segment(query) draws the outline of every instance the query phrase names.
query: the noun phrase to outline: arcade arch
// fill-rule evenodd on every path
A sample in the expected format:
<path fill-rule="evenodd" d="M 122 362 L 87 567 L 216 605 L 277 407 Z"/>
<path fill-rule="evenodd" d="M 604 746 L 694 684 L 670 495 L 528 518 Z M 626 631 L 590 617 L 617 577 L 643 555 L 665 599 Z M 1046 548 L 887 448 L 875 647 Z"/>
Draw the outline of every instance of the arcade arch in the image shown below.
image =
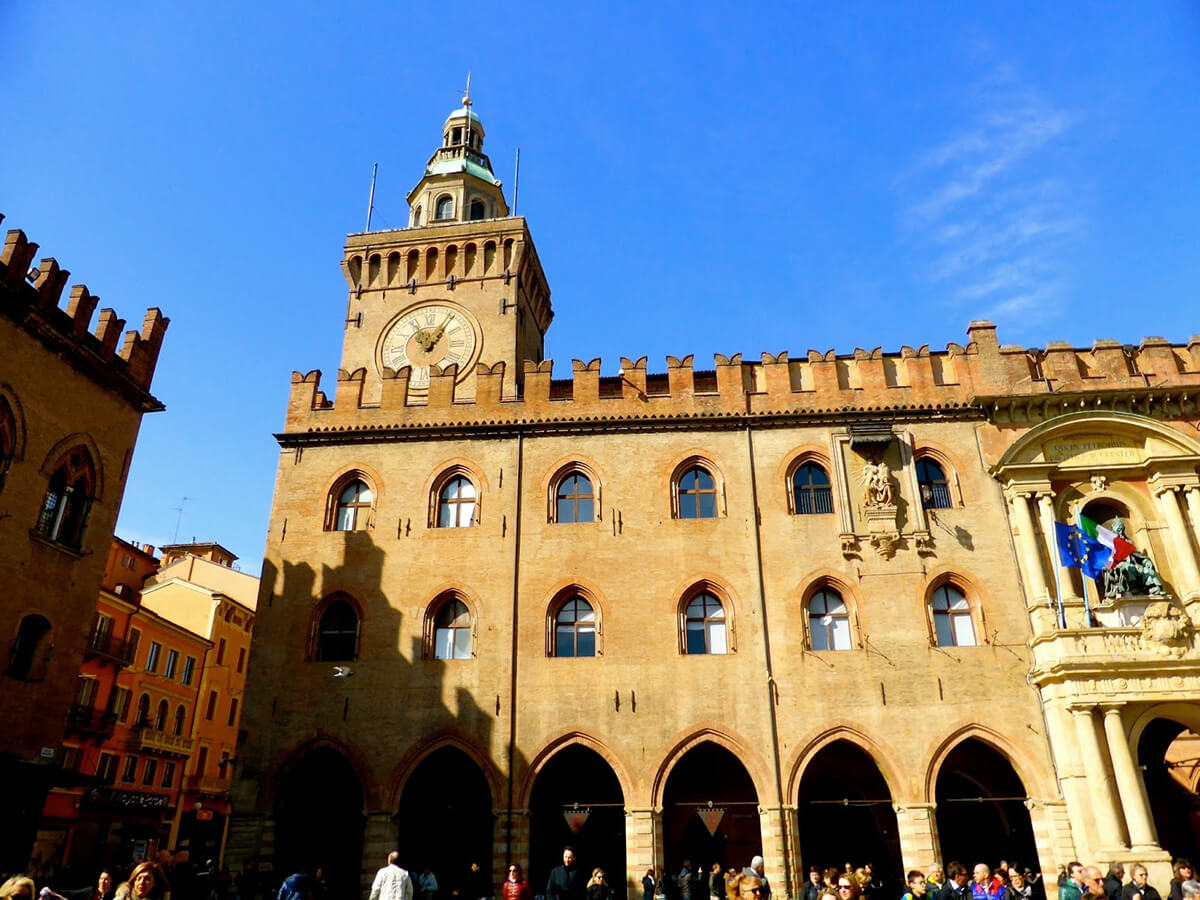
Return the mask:
<path fill-rule="evenodd" d="M 399 798 L 397 811 L 398 837 L 402 866 L 412 873 L 419 873 L 426 865 L 448 883 L 440 885 L 448 889 L 458 887 L 452 879 L 468 871 L 473 861 L 489 872 L 492 862 L 495 817 L 492 791 L 485 773 L 471 756 L 457 746 L 443 745 L 426 754 L 407 775 Z"/>
<path fill-rule="evenodd" d="M 1194 722 L 1196 717 L 1193 711 L 1191 726 L 1173 717 L 1157 716 L 1145 723 L 1138 738 L 1135 757 L 1143 775 L 1147 797 L 1159 844 L 1173 858 L 1195 860 L 1200 854 L 1200 730 Z"/>
<path fill-rule="evenodd" d="M 529 794 L 530 828 L 528 881 L 534 886 L 545 886 L 551 869 L 560 863 L 563 846 L 575 846 L 579 868 L 586 873 L 598 866 L 613 874 L 610 881 L 618 886 L 624 881 L 626 840 L 625 835 L 625 795 L 616 772 L 596 750 L 581 742 L 571 742 L 553 751 L 536 772 Z"/>
<path fill-rule="evenodd" d="M 847 860 L 858 866 L 870 861 L 878 877 L 892 884 L 903 883 L 900 840 L 892 793 L 876 759 L 862 747 L 845 737 L 838 737 L 824 745 L 811 756 L 803 770 L 797 792 L 798 835 L 802 866 L 841 867 Z"/>
<path fill-rule="evenodd" d="M 350 761 L 334 747 L 323 745 L 307 751 L 283 772 L 275 803 L 276 835 L 274 864 L 276 871 L 291 873 L 319 866 L 323 867 L 329 896 L 357 896 L 360 890 L 364 825 L 364 806 L 363 787 Z"/>
<path fill-rule="evenodd" d="M 663 860 L 668 872 L 678 872 L 684 860 L 692 862 L 692 872 L 710 872 L 713 863 L 721 863 L 722 869 L 745 865 L 753 856 L 763 852 L 758 793 L 749 771 L 732 751 L 712 740 L 702 740 L 689 747 L 671 766 L 662 789 Z"/>
<path fill-rule="evenodd" d="M 962 739 L 942 756 L 934 781 L 934 796 L 937 828 L 943 859 L 984 861 L 995 867 L 1002 859 L 1041 872 L 1028 802 L 1026 786 L 1005 754 L 979 737 L 971 736 Z"/>

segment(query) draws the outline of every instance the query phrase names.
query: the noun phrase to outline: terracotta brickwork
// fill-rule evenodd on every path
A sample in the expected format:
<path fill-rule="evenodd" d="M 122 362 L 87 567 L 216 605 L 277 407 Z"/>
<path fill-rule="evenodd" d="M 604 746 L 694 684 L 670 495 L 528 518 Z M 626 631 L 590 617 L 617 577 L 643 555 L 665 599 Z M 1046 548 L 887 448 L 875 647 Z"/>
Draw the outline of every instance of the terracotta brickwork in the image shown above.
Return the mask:
<path fill-rule="evenodd" d="M 1186 423 L 1200 413 L 1200 341 L 1027 348 L 1000 345 L 994 324 L 974 321 L 962 346 L 715 357 L 710 369 L 685 356 L 652 373 L 645 358 L 621 360 L 617 375 L 577 358 L 566 373 L 541 356 L 541 338 L 553 315 L 525 221 L 429 223 L 427 212 L 408 229 L 349 236 L 344 256 L 351 301 L 342 366 L 330 387 L 317 371 L 292 375 L 260 595 L 230 858 L 294 853 L 302 805 L 291 771 L 323 753 L 361 793 L 365 839 L 343 849 L 365 885 L 391 840 L 414 841 L 407 799 L 449 751 L 486 786 L 494 877 L 508 859 L 547 867 L 544 784 L 555 782 L 557 761 L 583 750 L 616 785 L 623 817 L 623 875 L 633 892 L 648 866 L 677 864 L 705 794 L 682 790 L 696 758 L 727 760 L 709 771 L 735 859 L 761 849 L 780 896 L 798 891 L 807 862 L 835 863 L 819 832 L 835 801 L 821 792 L 848 771 L 892 869 L 924 867 L 963 847 L 962 800 L 1002 810 L 1049 878 L 1071 858 L 1164 860 L 1125 761 L 1154 712 L 1151 698 L 1200 692 L 1190 624 L 1200 618 L 1195 539 L 1200 508 L 1197 444 Z M 1176 608 L 1151 613 L 1177 630 L 1138 706 L 1109 712 L 1156 647 L 1077 581 L 1052 591 L 1052 527 L 1103 493 L 1131 517 L 1131 533 L 1164 572 Z M 560 612 L 577 597 L 594 612 L 586 658 L 562 658 Z M 946 779 L 974 767 L 1007 778 L 953 797 Z M 446 336 L 470 328 L 478 349 L 443 367 Z M 325 644 L 326 615 L 335 608 L 354 621 L 352 633 Z M 695 620 L 692 602 L 704 596 L 719 618 Z M 1112 820 L 1111 834 L 1092 835 L 1088 817 Z M 1115 650 L 1119 669 L 1100 678 Z"/>
<path fill-rule="evenodd" d="M 0 678 L 0 720 L 9 723 L 0 736 L 0 757 L 5 758 L 4 783 L 28 786 L 30 790 L 8 792 L 0 812 L 0 844 L 6 848 L 0 867 L 17 872 L 27 862 L 34 823 L 47 787 L 55 783 L 64 723 L 76 696 L 78 675 L 96 607 L 95 603 L 142 415 L 164 408 L 148 391 L 168 320 L 155 308 L 148 311 L 139 330 L 124 331 L 124 322 L 108 307 L 95 314 L 100 300 L 81 284 L 71 287 L 65 309 L 59 305 L 70 275 L 51 257 L 34 262 L 39 247 L 18 230 L 9 231 L 0 255 L 0 478 L 0 651 L 5 669 Z"/>

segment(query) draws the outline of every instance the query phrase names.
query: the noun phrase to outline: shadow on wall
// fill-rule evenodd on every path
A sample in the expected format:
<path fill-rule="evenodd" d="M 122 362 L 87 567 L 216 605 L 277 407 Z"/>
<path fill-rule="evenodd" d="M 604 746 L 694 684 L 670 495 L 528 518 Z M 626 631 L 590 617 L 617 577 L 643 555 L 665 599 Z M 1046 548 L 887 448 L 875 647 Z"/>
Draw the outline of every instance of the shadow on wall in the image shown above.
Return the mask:
<path fill-rule="evenodd" d="M 404 623 L 405 610 L 424 610 L 432 599 L 400 577 L 383 584 L 385 553 L 371 532 L 327 532 L 327 539 L 344 541 L 341 565 L 316 572 L 305 562 L 264 563 L 252 665 L 257 669 L 255 720 L 245 727 L 257 729 L 260 739 L 239 777 L 259 780 L 261 813 L 275 818 L 273 873 L 263 888 L 269 891 L 292 872 L 322 868 L 329 900 L 356 898 L 384 859 L 364 858 L 364 843 L 375 849 L 383 843 L 402 850 L 401 864 L 416 875 L 428 866 L 437 877 L 440 897 L 468 887 L 472 861 L 492 877 L 494 845 L 503 853 L 508 799 L 503 775 L 483 770 L 490 755 L 502 759 L 507 740 L 508 682 L 486 685 L 487 698 L 448 683 L 463 674 L 473 676 L 474 659 L 432 659 L 432 645 L 420 636 L 412 641 L 407 659 L 400 652 L 402 627 L 421 633 L 420 624 Z M 415 757 L 410 770 L 398 776 L 404 785 L 397 810 L 388 807 L 395 768 L 409 753 Z M 446 736 L 425 754 L 412 751 L 432 735 Z M 342 617 L 331 623 L 320 616 L 336 602 Z M 386 815 L 385 835 L 367 819 Z M 343 614 L 349 609 L 356 613 L 349 626 Z M 519 758 L 514 767 L 521 772 L 527 763 Z M 456 580 L 471 583 L 469 571 Z"/>

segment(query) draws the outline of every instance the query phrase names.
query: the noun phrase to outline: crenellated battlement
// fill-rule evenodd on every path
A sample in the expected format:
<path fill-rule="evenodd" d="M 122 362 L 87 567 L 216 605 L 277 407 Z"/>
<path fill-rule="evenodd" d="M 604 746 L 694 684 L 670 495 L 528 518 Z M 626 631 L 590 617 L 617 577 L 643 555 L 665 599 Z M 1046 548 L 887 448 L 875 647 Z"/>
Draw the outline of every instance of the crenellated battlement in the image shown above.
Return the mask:
<path fill-rule="evenodd" d="M 65 309 L 59 305 L 70 275 L 53 257 L 44 257 L 34 266 L 33 261 L 39 249 L 20 229 L 8 230 L 0 260 L 0 312 L 11 317 L 46 343 L 72 355 L 99 374 L 115 378 L 117 384 L 134 391 L 138 403 L 145 409 L 159 409 L 162 405 L 148 393 L 169 320 L 156 308 L 148 309 L 139 330 L 125 330 L 125 323 L 112 308 L 103 308 L 95 315 L 100 299 L 81 283 L 71 287 Z"/>
<path fill-rule="evenodd" d="M 359 233 L 348 236 L 341 267 L 349 290 L 357 298 L 368 292 L 416 294 L 420 289 L 435 288 L 446 292 L 445 296 L 488 282 L 500 281 L 509 286 L 515 278 L 525 289 L 539 328 L 544 333 L 553 318 L 549 289 L 540 261 L 523 217 L 508 217 L 501 219 Z"/>
<path fill-rule="evenodd" d="M 336 430 L 583 420 L 621 420 L 785 414 L 822 416 L 851 413 L 907 413 L 966 410 L 994 403 L 999 398 L 1065 398 L 1083 393 L 1179 388 L 1200 395 L 1200 336 L 1175 346 L 1160 338 L 1147 338 L 1137 347 L 1099 340 L 1089 351 L 1055 343 L 1042 350 L 998 345 L 993 323 L 973 322 L 965 345 L 950 343 L 943 351 L 905 346 L 898 352 L 857 349 L 851 354 L 811 351 L 801 358 L 765 353 L 756 361 L 716 353 L 712 369 L 696 370 L 694 356 L 668 357 L 665 373 L 648 373 L 647 358 L 623 358 L 617 375 L 602 375 L 600 359 L 572 360 L 570 378 L 556 379 L 554 361 L 524 362 L 522 393 L 503 396 L 504 363 L 477 366 L 472 378 L 457 384 L 457 367 L 433 368 L 427 395 L 408 394 L 409 369 L 385 370 L 379 403 L 363 403 L 366 369 L 339 371 L 333 401 L 321 388 L 321 372 L 293 373 L 287 427 L 289 431 Z"/>

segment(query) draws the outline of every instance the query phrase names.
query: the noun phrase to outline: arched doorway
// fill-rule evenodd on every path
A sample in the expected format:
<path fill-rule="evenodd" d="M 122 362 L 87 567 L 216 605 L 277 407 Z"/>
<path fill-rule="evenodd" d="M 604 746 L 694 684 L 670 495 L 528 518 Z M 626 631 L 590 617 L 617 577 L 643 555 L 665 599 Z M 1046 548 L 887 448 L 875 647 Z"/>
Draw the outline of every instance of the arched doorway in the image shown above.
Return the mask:
<path fill-rule="evenodd" d="M 359 897 L 362 872 L 362 847 L 364 822 L 362 789 L 355 771 L 343 755 L 330 747 L 320 747 L 306 754 L 284 774 L 277 801 L 276 822 L 275 873 L 280 880 L 295 872 L 320 867 L 324 870 L 330 900 L 348 900 Z"/>
<path fill-rule="evenodd" d="M 625 819 L 623 791 L 613 770 L 599 754 L 584 745 L 572 744 L 555 753 L 547 762 L 535 780 L 530 798 L 530 855 L 528 876 L 534 895 L 543 894 L 551 868 L 561 863 L 563 846 L 575 846 L 579 868 L 589 873 L 596 866 L 606 869 L 609 883 L 623 896 L 622 884 L 626 881 L 625 856 Z"/>
<path fill-rule="evenodd" d="M 1196 796 L 1200 783 L 1200 736 L 1175 720 L 1155 718 L 1144 730 L 1138 743 L 1138 762 L 1143 771 L 1148 798 L 1160 846 L 1175 858 L 1197 859 L 1200 854 L 1200 797 Z"/>
<path fill-rule="evenodd" d="M 427 866 L 433 871 L 443 895 L 448 896 L 452 890 L 464 888 L 472 861 L 491 874 L 494 818 L 491 790 L 478 764 L 459 748 L 447 746 L 436 750 L 423 759 L 408 776 L 400 798 L 397 815 L 400 864 L 415 876 Z"/>
<path fill-rule="evenodd" d="M 990 745 L 976 738 L 969 738 L 956 745 L 945 758 L 938 773 L 935 790 L 936 820 L 943 858 L 947 861 L 958 860 L 969 867 L 978 862 L 986 862 L 995 868 L 1002 859 L 1041 872 L 1029 811 L 1026 805 L 1027 793 L 1025 787 L 1006 757 Z"/>
<path fill-rule="evenodd" d="M 857 867 L 869 862 L 877 879 L 884 885 L 884 895 L 899 895 L 904 883 L 897 823 L 889 788 L 872 756 L 850 741 L 838 739 L 822 748 L 805 768 L 800 784 L 798 802 L 800 849 L 804 868 L 814 865 L 841 868 L 846 861 Z"/>
<path fill-rule="evenodd" d="M 685 859 L 691 861 L 693 873 L 711 872 L 712 863 L 721 863 L 722 869 L 746 867 L 753 856 L 763 852 L 756 788 L 746 768 L 730 750 L 710 741 L 703 741 L 687 751 L 672 768 L 664 786 L 662 822 L 664 842 L 664 863 L 669 874 L 677 875 Z M 704 890 L 693 890 L 692 896 L 708 896 Z"/>

